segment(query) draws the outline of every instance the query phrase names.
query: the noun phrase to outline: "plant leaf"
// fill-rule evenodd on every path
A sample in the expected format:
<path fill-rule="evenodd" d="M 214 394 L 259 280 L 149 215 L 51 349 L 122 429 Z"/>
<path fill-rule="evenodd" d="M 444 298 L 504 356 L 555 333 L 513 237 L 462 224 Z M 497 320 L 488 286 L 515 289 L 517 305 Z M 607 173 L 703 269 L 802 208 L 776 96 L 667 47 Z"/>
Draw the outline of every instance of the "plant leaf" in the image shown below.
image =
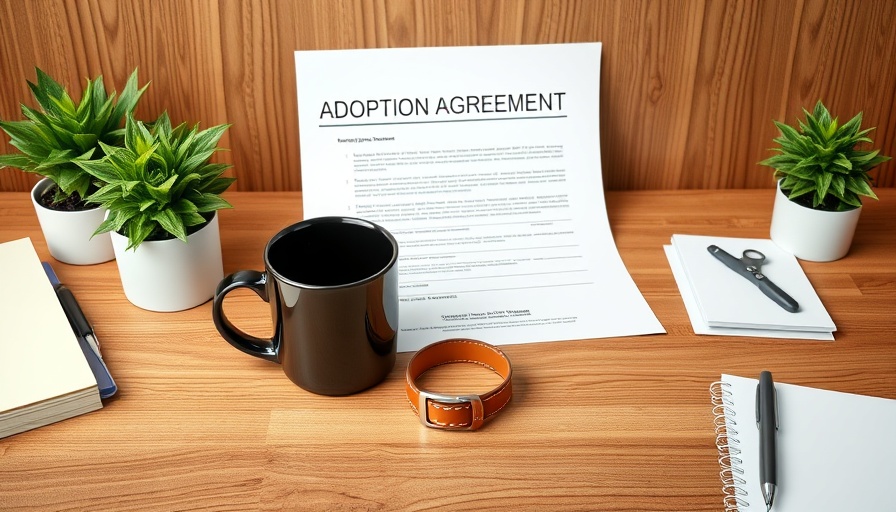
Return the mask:
<path fill-rule="evenodd" d="M 186 243 L 186 230 L 183 222 L 180 216 L 170 209 L 166 209 L 156 213 L 152 217 L 152 219 L 158 222 L 164 230 Z"/>
<path fill-rule="evenodd" d="M 219 196 L 214 194 L 201 194 L 200 196 L 192 199 L 192 202 L 196 205 L 198 212 L 210 212 L 227 208 L 232 208 L 231 204 Z"/>

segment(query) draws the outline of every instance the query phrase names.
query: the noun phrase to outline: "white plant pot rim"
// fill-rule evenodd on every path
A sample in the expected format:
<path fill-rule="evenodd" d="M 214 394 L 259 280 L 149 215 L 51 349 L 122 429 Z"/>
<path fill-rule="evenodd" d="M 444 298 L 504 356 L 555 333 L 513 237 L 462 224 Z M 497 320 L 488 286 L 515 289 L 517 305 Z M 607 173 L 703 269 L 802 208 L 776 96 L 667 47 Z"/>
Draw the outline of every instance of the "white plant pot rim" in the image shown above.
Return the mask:
<path fill-rule="evenodd" d="M 103 221 L 106 210 L 98 206 L 80 210 L 58 210 L 46 207 L 39 202 L 39 197 L 51 187 L 56 185 L 53 181 L 45 177 L 32 187 L 31 200 L 50 253 L 57 260 L 65 263 L 79 265 L 92 265 L 112 260 L 115 256 L 109 233 L 94 235 L 95 231 Z"/>
<path fill-rule="evenodd" d="M 36 184 L 34 186 L 31 191 L 33 200 L 36 205 L 44 209 L 55 212 L 73 213 L 88 212 L 92 212 L 100 208 L 100 205 L 96 204 L 90 204 L 84 203 L 88 207 L 75 210 L 63 210 L 51 208 L 43 204 L 40 200 L 41 196 L 52 187 L 57 186 L 50 178 L 44 177 Z"/>

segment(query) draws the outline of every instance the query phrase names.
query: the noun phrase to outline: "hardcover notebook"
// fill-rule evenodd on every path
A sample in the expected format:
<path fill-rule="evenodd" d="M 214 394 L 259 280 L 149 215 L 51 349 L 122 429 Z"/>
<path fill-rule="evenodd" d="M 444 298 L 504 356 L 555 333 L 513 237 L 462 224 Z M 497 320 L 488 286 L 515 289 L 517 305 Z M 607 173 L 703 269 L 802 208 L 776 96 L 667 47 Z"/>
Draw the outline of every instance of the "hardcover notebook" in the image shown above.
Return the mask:
<path fill-rule="evenodd" d="M 666 247 L 667 257 L 697 334 L 758 335 L 832 340 L 836 327 L 796 258 L 767 239 L 753 239 L 674 234 L 671 245 Z M 788 312 L 763 294 L 758 287 L 717 260 L 706 248 L 714 244 L 739 259 L 747 249 L 758 250 L 766 256 L 761 266 L 761 272 L 798 302 L 801 309 L 794 313 Z"/>
<path fill-rule="evenodd" d="M 829 512 L 854 511 L 871 512 L 896 510 L 892 490 L 896 457 L 896 400 L 845 393 L 776 382 L 778 411 L 777 462 L 777 491 L 772 512 Z M 721 380 L 711 386 L 725 506 L 725 510 L 742 512 L 767 511 L 759 481 L 759 444 L 755 416 L 756 379 L 722 375 Z"/>
<path fill-rule="evenodd" d="M 0 438 L 5 437 L 101 408 L 102 404 L 95 377 L 29 238 L 0 243 L 0 268 L 4 269 L 3 285 L 0 289 L 0 324 L 4 328 L 0 337 Z"/>

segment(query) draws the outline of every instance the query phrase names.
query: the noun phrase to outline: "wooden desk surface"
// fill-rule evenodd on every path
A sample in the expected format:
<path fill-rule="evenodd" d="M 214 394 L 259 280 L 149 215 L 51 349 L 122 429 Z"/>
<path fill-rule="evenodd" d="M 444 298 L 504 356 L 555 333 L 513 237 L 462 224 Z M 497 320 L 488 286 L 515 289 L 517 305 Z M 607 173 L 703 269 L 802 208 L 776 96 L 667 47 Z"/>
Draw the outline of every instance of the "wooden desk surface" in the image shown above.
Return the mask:
<path fill-rule="evenodd" d="M 124 299 L 114 262 L 85 267 L 55 264 L 57 273 L 75 292 L 93 323 L 121 392 L 103 410 L 0 440 L 0 510 L 53 510 L 521 510 L 706 511 L 723 508 L 708 387 L 723 371 L 751 377 L 768 368 L 779 381 L 896 399 L 896 267 L 896 189 L 878 190 L 881 201 L 867 201 L 850 254 L 840 262 L 802 263 L 838 328 L 835 343 L 694 335 L 662 249 L 673 233 L 767 238 L 773 191 L 765 190 L 607 193 L 608 213 L 620 255 L 668 334 L 664 335 L 505 346 L 516 370 L 512 405 L 479 432 L 443 432 L 422 428 L 403 396 L 403 372 L 410 354 L 402 354 L 386 382 L 366 392 L 343 398 L 314 396 L 291 384 L 277 365 L 242 354 L 219 338 L 210 318 L 211 303 L 180 313 L 153 313 L 138 309 Z M 262 249 L 269 236 L 301 216 L 300 193 L 230 193 L 235 209 L 220 214 L 225 272 L 262 267 Z M 30 235 L 41 258 L 50 258 L 26 193 L 0 193 L 0 242 Z M 247 331 L 266 335 L 270 329 L 268 306 L 249 292 L 228 299 L 228 313 Z M 443 390 L 464 380 L 485 389 L 492 381 L 477 368 L 457 368 L 432 377 Z"/>

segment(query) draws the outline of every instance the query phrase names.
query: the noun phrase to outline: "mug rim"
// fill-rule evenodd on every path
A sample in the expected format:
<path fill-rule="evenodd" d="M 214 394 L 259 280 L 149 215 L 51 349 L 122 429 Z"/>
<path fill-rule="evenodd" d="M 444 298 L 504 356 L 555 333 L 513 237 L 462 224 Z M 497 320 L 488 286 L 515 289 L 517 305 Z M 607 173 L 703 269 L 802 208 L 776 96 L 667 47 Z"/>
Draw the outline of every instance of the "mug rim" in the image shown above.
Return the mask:
<path fill-rule="evenodd" d="M 272 274 L 280 281 L 298 288 L 318 290 L 349 288 L 359 286 L 375 280 L 385 274 L 394 267 L 398 257 L 398 243 L 392 234 L 387 230 L 374 222 L 359 218 L 344 216 L 325 216 L 301 220 L 282 229 L 273 236 L 265 245 L 263 257 L 266 271 Z M 285 236 L 299 230 L 315 224 L 331 224 L 329 223 L 346 224 L 353 224 L 374 230 L 384 236 L 392 246 L 392 254 L 387 264 L 381 269 L 364 279 L 336 285 L 315 285 L 299 282 L 284 276 L 273 267 L 269 260 L 271 246 Z"/>

